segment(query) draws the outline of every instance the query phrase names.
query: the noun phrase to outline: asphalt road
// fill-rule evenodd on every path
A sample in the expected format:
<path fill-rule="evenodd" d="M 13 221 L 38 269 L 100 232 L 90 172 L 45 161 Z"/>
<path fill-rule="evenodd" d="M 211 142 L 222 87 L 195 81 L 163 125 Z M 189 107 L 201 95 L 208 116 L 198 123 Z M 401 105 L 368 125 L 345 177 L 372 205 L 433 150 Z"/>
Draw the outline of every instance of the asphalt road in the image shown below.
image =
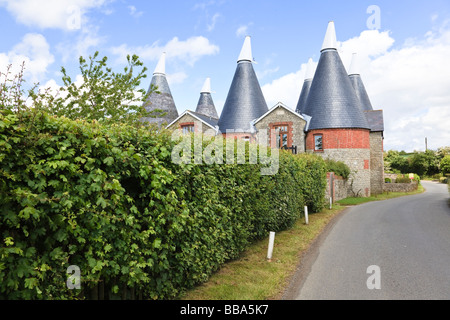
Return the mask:
<path fill-rule="evenodd" d="M 286 299 L 311 300 L 428 300 L 450 300 L 450 208 L 448 204 L 449 194 L 446 185 L 426 181 L 422 183 L 427 191 L 422 194 L 363 204 L 347 210 L 337 221 L 321 243 L 305 257 L 305 263 L 310 266 L 303 266 L 302 279 L 297 279 L 298 286 L 291 289 Z M 367 269 L 371 266 L 378 266 L 374 269 Z"/>

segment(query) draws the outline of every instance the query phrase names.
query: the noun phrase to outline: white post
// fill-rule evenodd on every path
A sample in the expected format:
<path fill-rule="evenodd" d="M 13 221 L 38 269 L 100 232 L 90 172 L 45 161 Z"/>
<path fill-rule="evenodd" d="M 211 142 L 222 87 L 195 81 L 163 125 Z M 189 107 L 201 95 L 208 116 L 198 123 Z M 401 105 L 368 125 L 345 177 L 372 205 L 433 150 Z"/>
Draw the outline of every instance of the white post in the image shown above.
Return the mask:
<path fill-rule="evenodd" d="M 270 232 L 269 241 L 268 251 L 267 255 L 267 259 L 270 261 L 272 258 L 274 243 L 275 236 L 275 232 Z"/>
<path fill-rule="evenodd" d="M 332 208 L 332 197 L 330 197 L 330 211 Z"/>
<path fill-rule="evenodd" d="M 309 223 L 308 212 L 308 207 L 306 206 L 304 207 L 305 215 L 305 222 L 308 226 Z"/>

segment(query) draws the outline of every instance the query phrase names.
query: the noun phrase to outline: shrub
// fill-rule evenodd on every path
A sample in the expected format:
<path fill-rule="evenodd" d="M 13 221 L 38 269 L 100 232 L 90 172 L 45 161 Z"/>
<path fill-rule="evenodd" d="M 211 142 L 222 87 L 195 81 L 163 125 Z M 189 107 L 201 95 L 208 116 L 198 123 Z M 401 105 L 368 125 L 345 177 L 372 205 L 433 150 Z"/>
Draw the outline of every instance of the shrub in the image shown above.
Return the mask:
<path fill-rule="evenodd" d="M 398 176 L 396 179 L 395 183 L 411 183 L 411 179 L 409 177 L 403 176 Z"/>
<path fill-rule="evenodd" d="M 440 168 L 443 174 L 445 175 L 450 173 L 450 155 L 447 155 L 443 157 L 440 163 Z"/>
<path fill-rule="evenodd" d="M 350 174 L 350 168 L 344 163 L 340 161 L 336 161 L 331 159 L 326 159 L 325 161 L 328 172 L 333 172 L 337 175 L 338 175 L 344 178 L 344 179 L 348 179 L 348 178 Z"/>
<path fill-rule="evenodd" d="M 22 114 L 22 122 L 15 113 L 2 111 L 0 115 L 0 238 L 2 242 L 0 249 L 0 299 L 70 299 L 121 298 L 174 299 L 184 290 L 204 281 L 228 260 L 235 258 L 253 241 L 266 236 L 268 232 L 287 229 L 303 214 L 303 205 L 308 205 L 311 212 L 316 212 L 322 208 L 326 182 L 326 168 L 323 159 L 313 155 L 293 155 L 287 152 L 280 152 L 280 168 L 278 174 L 264 177 L 259 173 L 262 165 L 204 164 L 174 164 L 170 155 L 178 142 L 173 140 L 169 132 L 135 128 L 127 124 L 106 126 L 93 122 L 54 117 L 44 114 Z M 66 287 L 67 269 L 71 265 L 77 265 L 81 271 L 82 290 L 70 290 Z"/>
<path fill-rule="evenodd" d="M 410 182 L 415 181 L 419 184 L 420 184 L 420 176 L 416 174 L 412 174 L 414 175 L 413 179 L 410 178 L 410 174 L 406 174 L 402 175 L 398 175 L 395 181 L 395 183 L 412 183 Z"/>
<path fill-rule="evenodd" d="M 416 181 L 420 186 L 420 183 L 421 179 L 419 175 L 414 173 L 414 177 L 413 180 Z"/>
<path fill-rule="evenodd" d="M 385 178 L 385 183 L 391 183 L 392 182 L 391 178 Z"/>

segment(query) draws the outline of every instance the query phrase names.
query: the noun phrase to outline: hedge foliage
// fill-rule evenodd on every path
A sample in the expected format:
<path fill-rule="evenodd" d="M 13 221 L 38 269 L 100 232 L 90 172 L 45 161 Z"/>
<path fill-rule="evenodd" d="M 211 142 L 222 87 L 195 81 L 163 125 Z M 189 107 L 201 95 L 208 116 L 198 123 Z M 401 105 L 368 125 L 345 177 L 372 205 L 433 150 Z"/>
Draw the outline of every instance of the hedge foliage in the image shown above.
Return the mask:
<path fill-rule="evenodd" d="M 416 174 L 412 174 L 414 175 L 414 178 L 412 179 L 409 178 L 409 174 L 399 174 L 396 179 L 395 182 L 396 183 L 410 183 L 413 181 L 411 180 L 418 182 L 416 183 L 420 184 L 420 176 Z"/>
<path fill-rule="evenodd" d="M 213 164 L 209 165 L 173 164 L 170 153 L 178 142 L 172 140 L 170 133 L 135 128 L 127 125 L 103 126 L 95 122 L 77 121 L 40 114 L 23 114 L 20 119 L 14 113 L 3 111 L 0 115 L 0 257 L 0 299 L 173 299 L 188 288 L 204 281 L 228 260 L 235 258 L 252 242 L 267 236 L 268 232 L 287 229 L 302 215 L 304 205 L 308 205 L 311 213 L 322 209 L 326 178 L 326 169 L 323 159 L 312 155 L 293 155 L 284 151 L 280 153 L 280 166 L 278 174 L 266 177 L 260 174 L 261 164 Z M 66 285 L 67 267 L 77 265 L 81 271 L 81 290 L 69 290 Z"/>
<path fill-rule="evenodd" d="M 343 162 L 330 159 L 326 159 L 325 161 L 327 168 L 328 172 L 333 172 L 337 175 L 341 176 L 342 178 L 347 179 L 350 175 L 351 172 L 349 167 Z"/>

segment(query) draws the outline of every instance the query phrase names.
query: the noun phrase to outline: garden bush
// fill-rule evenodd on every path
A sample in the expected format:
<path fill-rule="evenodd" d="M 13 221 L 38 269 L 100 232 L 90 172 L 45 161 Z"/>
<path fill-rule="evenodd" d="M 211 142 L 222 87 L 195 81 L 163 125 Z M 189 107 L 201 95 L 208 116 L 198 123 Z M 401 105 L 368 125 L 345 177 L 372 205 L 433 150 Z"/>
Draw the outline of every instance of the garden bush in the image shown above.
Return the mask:
<path fill-rule="evenodd" d="M 288 229 L 302 215 L 304 205 L 308 205 L 311 213 L 322 209 L 326 182 L 326 168 L 323 159 L 313 155 L 293 155 L 286 151 L 280 151 L 280 166 L 277 174 L 268 177 L 260 174 L 261 164 L 175 164 L 171 158 L 172 151 L 179 141 L 173 140 L 169 132 L 121 124 L 106 126 L 95 121 L 71 120 L 42 113 L 23 113 L 18 117 L 15 113 L 3 110 L 0 114 L 0 229 L 0 299 L 174 299 L 185 290 L 204 281 L 227 261 L 238 257 L 253 241 L 266 237 L 268 232 Z M 69 290 L 66 285 L 67 267 L 77 265 L 81 272 L 81 290 Z"/>
<path fill-rule="evenodd" d="M 411 179 L 408 177 L 402 176 L 398 176 L 395 181 L 395 183 L 411 183 Z"/>
<path fill-rule="evenodd" d="M 396 183 L 410 183 L 413 181 L 418 182 L 416 183 L 420 184 L 420 180 L 421 180 L 419 175 L 415 174 L 413 174 L 413 179 L 410 179 L 409 174 L 399 174 L 396 179 L 395 182 Z"/>
<path fill-rule="evenodd" d="M 419 186 L 420 184 L 421 179 L 419 175 L 414 173 L 414 176 L 413 181 L 416 181 L 418 184 Z"/>
<path fill-rule="evenodd" d="M 348 179 L 348 178 L 350 174 L 350 169 L 345 163 L 341 161 L 337 161 L 330 159 L 326 159 L 325 161 L 327 168 L 328 172 L 334 172 L 335 174 L 340 176 L 344 178 L 344 179 Z"/>

